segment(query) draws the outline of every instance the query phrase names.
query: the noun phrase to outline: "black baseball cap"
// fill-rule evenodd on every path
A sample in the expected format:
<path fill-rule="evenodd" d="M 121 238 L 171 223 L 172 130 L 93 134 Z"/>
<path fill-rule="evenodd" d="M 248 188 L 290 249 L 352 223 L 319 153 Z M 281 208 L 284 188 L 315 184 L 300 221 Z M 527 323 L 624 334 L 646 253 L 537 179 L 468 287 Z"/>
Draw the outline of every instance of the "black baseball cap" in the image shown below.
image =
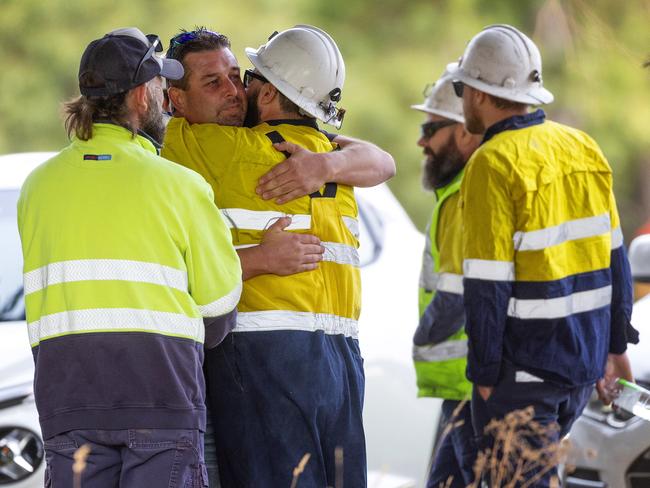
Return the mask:
<path fill-rule="evenodd" d="M 176 81 L 184 76 L 184 70 L 182 64 L 176 60 L 163 58 L 154 54 L 163 50 L 159 36 L 151 34 L 146 36 L 137 28 L 131 27 L 118 29 L 110 32 L 100 39 L 92 41 L 85 50 L 80 61 L 79 74 L 79 88 L 82 95 L 89 97 L 102 97 L 122 93 L 149 81 L 159 75 Z"/>

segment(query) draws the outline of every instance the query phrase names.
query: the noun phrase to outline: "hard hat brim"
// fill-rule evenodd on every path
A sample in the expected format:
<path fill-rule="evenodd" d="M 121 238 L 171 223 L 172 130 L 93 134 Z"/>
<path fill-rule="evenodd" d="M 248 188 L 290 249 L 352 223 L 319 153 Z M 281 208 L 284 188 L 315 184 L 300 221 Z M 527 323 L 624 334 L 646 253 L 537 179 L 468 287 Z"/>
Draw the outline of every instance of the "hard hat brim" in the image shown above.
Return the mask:
<path fill-rule="evenodd" d="M 461 123 L 465 124 L 465 119 L 457 114 L 447 111 L 435 109 L 431 108 L 424 104 L 419 104 L 415 105 L 411 105 L 410 108 L 419 111 L 434 115 L 435 115 Z"/>
<path fill-rule="evenodd" d="M 447 67 L 450 73 L 451 78 L 478 90 L 503 99 L 529 105 L 535 105 L 548 104 L 554 102 L 554 97 L 552 93 L 541 86 L 528 90 L 525 94 L 516 90 L 491 85 L 471 77 L 456 63 L 450 63 Z"/>

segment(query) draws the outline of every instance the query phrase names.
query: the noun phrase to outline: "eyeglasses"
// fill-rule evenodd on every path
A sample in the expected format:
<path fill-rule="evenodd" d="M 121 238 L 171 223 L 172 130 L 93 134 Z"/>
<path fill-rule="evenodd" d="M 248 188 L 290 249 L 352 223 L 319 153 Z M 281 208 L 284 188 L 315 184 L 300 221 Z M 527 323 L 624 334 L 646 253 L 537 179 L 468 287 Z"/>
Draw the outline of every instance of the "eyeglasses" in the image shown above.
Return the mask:
<path fill-rule="evenodd" d="M 162 45 L 158 36 L 153 34 L 148 34 L 147 38 L 151 44 L 149 48 L 143 57 L 140 61 L 137 67 L 133 77 L 133 81 L 137 81 L 139 73 L 142 67 L 146 61 L 153 58 L 155 52 L 162 52 Z"/>
<path fill-rule="evenodd" d="M 258 73 L 252 70 L 246 69 L 248 70 L 245 70 L 243 78 L 243 82 L 244 88 L 248 88 L 249 85 L 252 81 L 252 79 L 256 79 L 264 83 L 268 83 L 268 81 L 265 77 Z"/>
<path fill-rule="evenodd" d="M 430 139 L 440 129 L 459 123 L 452 120 L 445 120 L 443 121 L 436 121 L 428 122 L 421 124 L 421 138 Z"/>
<path fill-rule="evenodd" d="M 452 83 L 454 91 L 457 97 L 461 98 L 463 97 L 464 87 L 464 83 L 460 81 L 454 80 Z"/>
<path fill-rule="evenodd" d="M 180 46 L 184 45 L 190 41 L 198 39 L 200 37 L 205 35 L 217 37 L 223 37 L 223 35 L 216 32 L 205 29 L 196 30 L 187 32 L 182 32 L 178 34 L 170 39 L 170 46 L 167 52 L 167 58 L 176 59 L 176 52 Z"/>

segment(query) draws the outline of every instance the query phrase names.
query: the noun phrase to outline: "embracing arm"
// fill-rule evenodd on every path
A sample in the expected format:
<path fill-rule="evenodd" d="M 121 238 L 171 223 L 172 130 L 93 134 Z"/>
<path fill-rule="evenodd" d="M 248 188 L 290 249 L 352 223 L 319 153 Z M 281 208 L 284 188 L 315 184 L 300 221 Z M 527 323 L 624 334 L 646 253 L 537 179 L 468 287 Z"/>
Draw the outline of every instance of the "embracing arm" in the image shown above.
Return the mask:
<path fill-rule="evenodd" d="M 287 152 L 291 155 L 287 160 L 279 164 L 260 178 L 256 192 L 265 200 L 276 199 L 276 203 L 282 204 L 314 192 L 328 182 L 334 182 L 357 187 L 370 187 L 381 183 L 393 177 L 396 171 L 393 156 L 371 143 L 338 135 L 332 140 L 340 146 L 341 150 L 319 153 L 314 153 L 290 142 L 284 142 L 273 145 L 279 151 Z"/>
<path fill-rule="evenodd" d="M 273 274 L 284 276 L 316 269 L 324 251 L 319 239 L 315 235 L 289 232 L 283 230 L 291 223 L 291 217 L 283 217 L 273 224 L 265 233 L 260 245 L 237 250 L 241 263 L 243 280 L 247 280 L 256 276 L 264 274 Z"/>

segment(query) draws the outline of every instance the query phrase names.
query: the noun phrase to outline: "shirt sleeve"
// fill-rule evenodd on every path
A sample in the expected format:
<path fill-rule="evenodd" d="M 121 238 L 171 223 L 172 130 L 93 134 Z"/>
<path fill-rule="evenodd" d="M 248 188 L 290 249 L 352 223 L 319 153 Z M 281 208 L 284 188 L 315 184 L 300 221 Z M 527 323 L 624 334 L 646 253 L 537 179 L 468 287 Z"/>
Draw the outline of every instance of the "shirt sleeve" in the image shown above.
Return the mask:
<path fill-rule="evenodd" d="M 633 300 L 633 287 L 630 267 L 626 252 L 614 195 L 610 193 L 610 216 L 612 227 L 611 248 L 611 259 L 610 268 L 612 280 L 612 292 L 610 338 L 609 352 L 615 354 L 622 354 L 627 348 L 627 343 L 639 343 L 638 332 L 631 324 L 631 319 Z"/>
<path fill-rule="evenodd" d="M 241 265 L 237 254 L 232 244 L 231 234 L 219 210 L 213 201 L 213 192 L 207 183 L 200 181 L 198 193 L 191 211 L 187 249 L 185 259 L 188 272 L 189 291 L 203 317 L 216 317 L 224 315 L 234 310 L 239 300 L 242 289 Z"/>
<path fill-rule="evenodd" d="M 501 366 L 504 334 L 506 325 L 508 305 L 512 294 L 512 285 L 515 276 L 513 235 L 514 229 L 514 211 L 506 177 L 490 166 L 488 156 L 479 151 L 469 163 L 461 189 L 463 220 L 463 244 L 464 302 L 466 317 L 466 331 L 468 335 L 468 361 L 467 378 L 477 385 L 492 386 L 497 382 Z"/>

